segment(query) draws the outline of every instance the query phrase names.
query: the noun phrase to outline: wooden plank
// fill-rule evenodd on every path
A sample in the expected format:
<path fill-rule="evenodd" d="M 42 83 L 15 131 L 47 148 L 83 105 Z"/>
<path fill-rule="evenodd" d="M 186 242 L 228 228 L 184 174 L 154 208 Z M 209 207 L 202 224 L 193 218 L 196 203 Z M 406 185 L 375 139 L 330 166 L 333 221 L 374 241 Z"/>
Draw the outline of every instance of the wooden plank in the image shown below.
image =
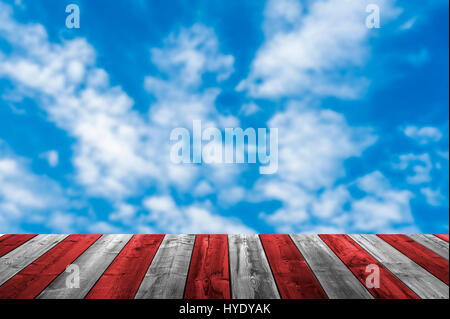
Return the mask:
<path fill-rule="evenodd" d="M 264 251 L 260 241 L 258 235 L 228 235 L 229 245 L 230 270 L 232 294 L 232 299 L 279 299 L 280 296 Z"/>
<path fill-rule="evenodd" d="M 449 261 L 434 253 L 405 235 L 377 235 L 381 238 L 402 253 L 419 265 L 448 285 L 449 285 Z"/>
<path fill-rule="evenodd" d="M 187 299 L 230 299 L 230 286 L 229 271 L 228 250 L 227 235 L 197 235 L 191 260 L 184 297 Z"/>
<path fill-rule="evenodd" d="M 36 297 L 39 299 L 83 299 L 91 289 L 127 243 L 131 239 L 132 235 L 104 235 L 99 239 L 74 261 L 73 264 L 79 266 L 79 288 L 73 288 L 67 287 L 66 281 L 71 278 L 72 272 L 63 272 L 43 291 Z"/>
<path fill-rule="evenodd" d="M 31 234 L 26 234 L 22 235 L 5 235 L 0 237 L 0 257 L 1 257 L 20 246 L 29 240 L 36 236 L 37 235 Z"/>
<path fill-rule="evenodd" d="M 0 288 L 0 299 L 33 299 L 69 265 L 91 245 L 101 236 L 99 235 L 70 235 L 32 263 L 5 283 Z"/>
<path fill-rule="evenodd" d="M 365 285 L 369 292 L 377 299 L 418 299 L 418 296 L 390 272 L 380 263 L 362 248 L 347 235 L 318 235 L 330 248 L 337 256 L 350 270 L 363 285 Z M 379 270 L 380 279 L 378 288 L 367 288 L 366 281 L 371 272 L 366 272 L 368 265 L 376 265 Z"/>
<path fill-rule="evenodd" d="M 182 299 L 183 297 L 186 281 L 195 240 L 195 235 L 166 235 L 141 284 L 135 298 L 138 299 Z"/>
<path fill-rule="evenodd" d="M 435 234 L 435 236 L 447 242 L 448 244 L 449 242 L 449 234 Z"/>
<path fill-rule="evenodd" d="M 145 275 L 165 235 L 134 235 L 90 291 L 87 295 L 85 299 L 132 299 L 136 294 L 141 282 Z"/>
<path fill-rule="evenodd" d="M 33 262 L 68 236 L 69 235 L 38 235 L 12 251 L 0 258 L 0 286 Z"/>
<path fill-rule="evenodd" d="M 291 237 L 313 272 L 321 284 L 326 293 L 330 299 L 372 299 L 373 297 L 368 291 L 342 262 L 322 240 L 316 235 L 304 234 L 302 235 L 291 235 Z"/>
<path fill-rule="evenodd" d="M 433 235 L 419 234 L 410 234 L 409 237 L 420 244 L 434 252 L 447 260 L 449 260 L 449 244 L 445 242 Z"/>
<path fill-rule="evenodd" d="M 426 299 L 449 298 L 449 290 L 448 286 L 404 255 L 376 235 L 349 235 L 354 240 L 364 249 L 369 253 L 420 297 Z"/>
<path fill-rule="evenodd" d="M 284 299 L 326 299 L 327 296 L 301 254 L 291 239 L 288 235 L 260 235 L 260 239 L 264 249 L 281 297 Z"/>

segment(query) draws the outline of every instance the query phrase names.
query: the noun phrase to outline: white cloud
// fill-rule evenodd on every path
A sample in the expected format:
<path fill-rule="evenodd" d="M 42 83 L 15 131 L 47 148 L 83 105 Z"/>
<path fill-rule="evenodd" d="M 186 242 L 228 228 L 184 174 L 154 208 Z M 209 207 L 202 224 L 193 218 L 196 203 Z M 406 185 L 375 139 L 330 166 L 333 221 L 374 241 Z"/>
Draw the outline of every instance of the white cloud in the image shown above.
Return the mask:
<path fill-rule="evenodd" d="M 77 227 L 78 219 L 77 215 L 64 213 L 57 211 L 50 215 L 46 223 L 46 226 L 55 232 L 69 234 L 76 233 L 78 228 Z"/>
<path fill-rule="evenodd" d="M 439 206 L 445 201 L 445 197 L 441 193 L 440 189 L 433 189 L 429 187 L 425 187 L 420 189 L 420 191 L 425 197 L 428 204 L 432 206 Z"/>
<path fill-rule="evenodd" d="M 195 204 L 187 206 L 178 206 L 170 196 L 153 196 L 145 199 L 143 203 L 144 207 L 148 210 L 149 214 L 141 219 L 145 223 L 155 224 L 156 229 L 162 229 L 168 233 L 254 233 L 253 230 L 243 225 L 239 220 L 231 218 L 226 218 L 212 213 L 205 207 Z"/>
<path fill-rule="evenodd" d="M 348 202 L 351 197 L 350 192 L 343 186 L 339 186 L 333 189 L 327 189 L 316 199 L 312 205 L 312 211 L 315 216 L 322 218 L 329 218 L 340 213 L 342 213 L 344 205 Z"/>
<path fill-rule="evenodd" d="M 190 127 L 192 120 L 201 120 L 204 126 L 238 125 L 239 121 L 228 114 L 220 114 L 215 107 L 215 100 L 220 90 L 214 87 L 202 89 L 202 76 L 207 73 L 213 75 L 218 82 L 226 80 L 233 71 L 234 57 L 219 52 L 218 40 L 213 30 L 201 25 L 185 28 L 170 35 L 161 48 L 151 49 L 151 59 L 163 75 L 159 77 L 148 76 L 145 80 L 145 89 L 156 98 L 146 117 L 133 110 L 134 101 L 119 87 L 110 85 L 107 72 L 96 67 L 96 52 L 83 38 L 55 43 L 49 42 L 45 29 L 39 24 L 20 24 L 13 19 L 11 8 L 0 3 L 0 36 L 10 44 L 12 50 L 6 55 L 0 55 L 0 77 L 7 78 L 15 84 L 16 95 L 25 95 L 34 99 L 47 113 L 49 119 L 75 139 L 72 162 L 76 170 L 75 179 L 85 190 L 87 195 L 104 197 L 113 202 L 115 210 L 110 217 L 111 223 L 91 221 L 88 230 L 98 232 L 116 232 L 119 228 L 113 223 L 119 223 L 124 227 L 132 227 L 127 220 L 134 214 L 136 221 L 139 217 L 135 209 L 125 204 L 127 197 L 143 195 L 148 188 L 154 185 L 157 194 L 167 194 L 172 187 L 179 193 L 190 192 L 195 185 L 203 181 L 214 188 L 220 185 L 232 185 L 241 168 L 236 167 L 202 167 L 191 165 L 178 166 L 170 163 L 170 130 L 178 126 Z M 249 230 L 239 222 L 217 216 L 198 205 L 186 208 L 183 226 L 178 226 L 172 229 L 196 232 L 218 231 L 220 226 L 224 226 L 223 232 L 234 229 Z M 144 231 L 171 229 L 178 221 L 169 219 L 154 219 L 151 226 L 145 222 L 128 229 Z M 62 228 L 68 228 L 73 219 L 68 216 L 57 216 Z"/>
<path fill-rule="evenodd" d="M 448 162 L 449 158 L 449 151 L 438 151 L 437 154 L 441 157 L 447 160 Z"/>
<path fill-rule="evenodd" d="M 410 154 L 404 154 L 399 156 L 399 163 L 395 164 L 394 167 L 401 170 L 405 170 L 411 167 L 414 174 L 407 177 L 407 182 L 411 184 L 419 184 L 426 183 L 431 181 L 431 171 L 433 167 L 429 154 L 425 153 L 420 155 Z"/>
<path fill-rule="evenodd" d="M 328 188 L 318 196 L 314 193 L 307 192 L 295 184 L 281 182 L 262 184 L 266 197 L 281 200 L 284 206 L 271 215 L 263 213 L 261 217 L 274 226 L 277 232 L 288 233 L 348 233 L 405 232 L 417 232 L 411 212 L 410 201 L 413 196 L 411 192 L 404 190 L 399 190 L 392 187 L 387 179 L 380 172 L 376 171 L 361 178 L 350 184 Z M 364 195 L 356 197 L 349 190 L 352 186 L 357 188 Z"/>
<path fill-rule="evenodd" d="M 422 195 L 427 203 L 431 206 L 439 206 L 448 205 L 448 196 L 443 195 L 442 190 L 448 192 L 448 152 L 442 152 L 436 151 L 433 156 L 433 152 L 416 155 L 417 154 L 403 154 L 399 156 L 399 161 L 392 166 L 396 169 L 401 170 L 405 173 L 407 182 L 412 185 L 417 185 L 416 190 L 418 194 Z"/>
<path fill-rule="evenodd" d="M 110 213 L 109 219 L 112 221 L 119 221 L 126 225 L 133 224 L 135 219 L 136 215 L 137 208 L 135 206 L 124 203 L 120 203 L 116 205 L 115 211 L 111 214 Z"/>
<path fill-rule="evenodd" d="M 419 231 L 415 228 L 413 218 L 411 212 L 410 201 L 413 196 L 411 192 L 404 190 L 395 190 L 381 172 L 377 171 L 360 178 L 357 182 L 358 187 L 367 194 L 364 197 L 353 201 L 351 211 L 352 221 L 354 228 L 364 232 L 381 232 L 386 233 L 399 231 L 399 229 L 411 231 Z"/>
<path fill-rule="evenodd" d="M 422 127 L 414 126 L 407 126 L 403 131 L 406 136 L 415 140 L 419 143 L 422 144 L 426 144 L 432 142 L 436 142 L 440 141 L 443 135 L 441 131 L 438 128 L 429 126 Z"/>
<path fill-rule="evenodd" d="M 344 160 L 354 156 L 360 156 L 364 150 L 375 142 L 376 138 L 368 128 L 355 128 L 348 125 L 342 115 L 331 110 L 311 109 L 302 104 L 292 102 L 285 111 L 277 113 L 268 123 L 268 127 L 279 128 L 279 176 L 287 181 L 298 183 L 304 187 L 313 190 L 332 185 L 336 179 L 345 175 L 343 164 Z"/>
<path fill-rule="evenodd" d="M 49 166 L 54 167 L 58 166 L 59 162 L 59 156 L 58 152 L 54 150 L 51 150 L 40 154 L 40 157 L 44 159 L 48 162 Z"/>
<path fill-rule="evenodd" d="M 214 191 L 214 190 L 210 184 L 206 181 L 203 180 L 196 186 L 193 192 L 193 195 L 199 197 L 201 197 L 209 195 L 213 193 Z"/>
<path fill-rule="evenodd" d="M 114 234 L 121 233 L 121 228 L 116 227 L 112 225 L 109 223 L 102 221 L 98 221 L 100 222 L 93 223 L 87 226 L 87 230 L 91 233 L 108 234 Z"/>
<path fill-rule="evenodd" d="M 67 204 L 65 196 L 59 185 L 46 177 L 33 174 L 29 169 L 25 160 L 14 155 L 7 151 L 1 140 L 0 143 L 0 232 L 6 233 L 17 232 L 23 232 L 23 224 L 27 223 L 31 224 L 42 220 L 47 212 L 60 208 Z"/>
<path fill-rule="evenodd" d="M 10 7 L 2 5 L 2 18 L 0 24 L 0 34 L 12 44 L 14 49 L 11 54 L 0 59 L 0 76 L 9 78 L 28 95 L 34 97 L 47 112 L 50 119 L 75 138 L 73 163 L 77 170 L 76 180 L 93 195 L 117 199 L 126 197 L 152 184 L 164 189 L 171 185 L 188 189 L 198 174 L 198 167 L 175 167 L 169 160 L 169 134 L 171 129 L 181 125 L 185 127 L 192 124 L 193 119 L 203 120 L 205 125 L 236 122 L 233 118 L 221 115 L 215 110 L 214 102 L 219 90 L 215 88 L 206 89 L 202 92 L 192 91 L 191 85 L 198 86 L 204 72 L 215 72 L 221 81 L 233 71 L 233 57 L 218 53 L 218 42 L 213 31 L 200 25 L 196 25 L 189 29 L 183 29 L 177 34 L 172 34 L 165 43 L 165 47 L 152 50 L 152 60 L 171 79 L 167 81 L 152 77 L 146 77 L 146 89 L 158 99 L 151 107 L 148 119 L 144 118 L 132 109 L 133 101 L 121 88 L 111 86 L 105 71 L 95 67 L 95 50 L 82 38 L 55 44 L 49 42 L 44 28 L 37 24 L 22 25 L 12 20 Z M 180 72 L 187 77 L 179 76 Z M 202 63 L 196 64 L 197 59 Z"/>
<path fill-rule="evenodd" d="M 413 28 L 416 24 L 418 19 L 418 17 L 412 17 L 412 18 L 408 20 L 400 26 L 400 30 L 409 30 Z"/>
<path fill-rule="evenodd" d="M 260 217 L 280 232 L 384 232 L 397 229 L 416 230 L 411 213 L 410 202 L 413 195 L 410 191 L 395 189 L 381 172 L 374 172 L 352 182 L 341 183 L 341 178 L 345 178 L 345 169 L 344 162 L 351 157 L 358 157 L 375 142 L 376 138 L 370 129 L 349 126 L 342 115 L 331 110 L 317 109 L 298 103 L 291 103 L 284 111 L 276 113 L 270 121 L 268 127 L 279 127 L 279 170 L 277 176 L 260 178 L 254 189 L 256 201 L 266 201 L 272 199 L 281 202 L 282 206 L 273 213 L 263 212 Z"/>
<path fill-rule="evenodd" d="M 183 86 L 198 86 L 201 82 L 202 75 L 210 72 L 215 73 L 218 81 L 226 80 L 233 71 L 234 58 L 230 55 L 222 55 L 218 50 L 218 41 L 213 30 L 206 27 L 200 24 L 196 24 L 188 29 L 182 28 L 178 34 L 171 34 L 165 42 L 165 47 L 162 49 L 156 48 L 151 50 L 153 63 Z"/>
<path fill-rule="evenodd" d="M 375 3 L 379 5 L 383 14 L 383 21 L 387 21 L 398 13 L 389 0 L 381 1 L 366 0 L 362 1 L 324 0 L 306 2 L 307 6 L 303 11 L 298 1 L 282 1 L 270 0 L 267 5 L 265 13 L 265 22 L 266 40 L 257 53 L 252 65 L 248 78 L 240 83 L 237 89 L 246 91 L 252 96 L 274 98 L 285 96 L 303 96 L 308 93 L 317 96 L 336 96 L 342 98 L 355 98 L 364 90 L 368 83 L 367 79 L 357 75 L 357 71 L 367 59 L 368 53 L 367 41 L 371 31 L 365 25 L 364 21 L 367 15 L 365 8 L 368 3 Z"/>
<path fill-rule="evenodd" d="M 261 110 L 259 106 L 255 103 L 254 102 L 250 102 L 250 103 L 243 104 L 239 112 L 240 114 L 244 114 L 246 116 L 250 116 L 254 114 L 255 114 Z"/>
<path fill-rule="evenodd" d="M 234 186 L 223 190 L 219 192 L 218 197 L 218 199 L 220 203 L 224 203 L 226 205 L 233 205 L 245 199 L 247 194 L 246 190 L 242 187 L 238 186 Z"/>
<path fill-rule="evenodd" d="M 2 5 L 2 18 L 0 24 L 0 35 L 9 41 L 13 49 L 9 55 L 0 59 L 0 76 L 10 78 L 22 92 L 35 99 L 47 113 L 48 117 L 77 140 L 73 162 L 77 170 L 76 180 L 87 189 L 89 193 L 109 197 L 120 197 L 130 193 L 136 187 L 139 178 L 150 178 L 157 170 L 148 158 L 156 153 L 144 141 L 151 133 L 146 124 L 136 113 L 131 110 L 132 101 L 120 88 L 108 86 L 104 72 L 94 66 L 95 53 L 91 46 L 83 39 L 77 39 L 57 44 L 49 42 L 44 28 L 37 24 L 22 25 L 12 20 L 9 8 Z M 94 86 L 83 86 L 81 82 L 85 79 Z"/>

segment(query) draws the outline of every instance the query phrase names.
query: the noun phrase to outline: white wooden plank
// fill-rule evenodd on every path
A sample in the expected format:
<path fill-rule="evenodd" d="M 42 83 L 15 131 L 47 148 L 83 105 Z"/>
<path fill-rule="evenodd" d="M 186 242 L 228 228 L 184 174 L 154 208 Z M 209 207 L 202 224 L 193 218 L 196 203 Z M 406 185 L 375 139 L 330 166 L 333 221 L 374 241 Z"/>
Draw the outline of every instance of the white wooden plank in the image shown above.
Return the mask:
<path fill-rule="evenodd" d="M 195 235 L 166 235 L 159 248 L 143 280 L 135 297 L 137 299 L 182 299 L 186 282 L 192 253 L 195 241 Z"/>
<path fill-rule="evenodd" d="M 373 297 L 361 283 L 345 265 L 321 239 L 318 235 L 302 234 L 304 235 L 291 235 L 291 237 L 330 299 L 372 299 Z"/>
<path fill-rule="evenodd" d="M 229 252 L 230 272 L 232 296 L 233 299 L 281 299 L 268 262 L 263 248 L 258 235 L 229 235 Z"/>
<path fill-rule="evenodd" d="M 0 258 L 0 285 L 2 285 L 11 278 L 29 265 L 64 239 L 69 235 L 38 235 Z"/>
<path fill-rule="evenodd" d="M 447 260 L 449 260 L 449 243 L 446 242 L 440 239 L 433 235 L 419 234 L 412 234 L 407 236 L 411 237 L 410 238 Z"/>
<path fill-rule="evenodd" d="M 426 299 L 449 298 L 449 287 L 444 283 L 431 274 L 394 248 L 376 235 L 350 235 L 353 240 L 354 240 L 363 248 L 387 268 L 392 273 L 411 289 L 420 297 Z"/>
<path fill-rule="evenodd" d="M 72 272 L 63 272 L 36 298 L 41 299 L 80 299 L 84 298 L 127 243 L 131 239 L 132 235 L 103 235 L 71 264 L 79 266 L 79 288 L 72 288 L 68 287 L 66 282 L 72 274 Z"/>

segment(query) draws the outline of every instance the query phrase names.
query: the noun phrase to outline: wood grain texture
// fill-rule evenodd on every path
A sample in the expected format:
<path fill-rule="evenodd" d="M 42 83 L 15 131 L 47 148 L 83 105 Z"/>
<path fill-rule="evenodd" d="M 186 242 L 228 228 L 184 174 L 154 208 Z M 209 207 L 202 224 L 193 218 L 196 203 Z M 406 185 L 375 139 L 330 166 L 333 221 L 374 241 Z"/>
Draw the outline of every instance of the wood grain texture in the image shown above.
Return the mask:
<path fill-rule="evenodd" d="M 0 287 L 0 299 L 33 299 L 53 280 L 69 265 L 101 236 L 99 235 L 70 235 L 36 260 Z"/>
<path fill-rule="evenodd" d="M 227 235 L 197 235 L 196 238 L 187 280 L 184 298 L 189 299 L 230 299 L 230 289 L 229 268 Z"/>
<path fill-rule="evenodd" d="M 41 256 L 69 235 L 38 235 L 12 251 L 0 258 L 0 286 L 10 279 Z"/>
<path fill-rule="evenodd" d="M 258 235 L 228 235 L 229 245 L 230 268 L 232 299 L 279 299 L 280 296 L 263 248 Z"/>
<path fill-rule="evenodd" d="M 381 280 L 379 282 L 380 286 L 377 288 L 367 288 L 370 293 L 377 299 L 418 299 L 418 296 L 390 272 L 380 263 L 362 248 L 347 235 L 318 235 L 330 248 L 338 257 L 350 270 L 362 284 L 366 286 L 366 281 L 371 272 L 372 271 L 367 272 L 367 267 L 370 265 L 374 265 L 378 266 Z"/>
<path fill-rule="evenodd" d="M 259 235 L 260 239 L 263 246 L 281 297 L 284 299 L 326 299 L 327 296 L 311 270 L 291 239 L 288 235 Z"/>
<path fill-rule="evenodd" d="M 447 242 L 448 244 L 449 242 L 449 234 L 435 234 L 435 236 Z"/>
<path fill-rule="evenodd" d="M 449 244 L 433 235 L 421 234 L 410 234 L 409 237 L 423 246 L 429 249 L 440 256 L 446 259 L 447 260 L 449 260 Z"/>
<path fill-rule="evenodd" d="M 432 299 L 434 298 L 449 299 L 449 289 L 447 285 L 421 267 L 376 235 L 349 235 L 354 240 L 364 249 L 369 253 L 420 297 L 426 299 Z"/>
<path fill-rule="evenodd" d="M 12 234 L 8 235 L 0 236 L 0 257 L 1 257 L 20 246 L 37 235 L 32 234 L 28 235 L 27 234 L 23 235 L 13 235 Z"/>
<path fill-rule="evenodd" d="M 303 234 L 305 235 L 291 235 L 292 239 L 312 270 L 330 299 L 372 299 L 373 297 L 361 283 L 333 252 L 317 235 Z"/>
<path fill-rule="evenodd" d="M 413 240 L 405 235 L 377 235 L 381 238 L 416 263 L 435 276 L 448 285 L 449 285 L 449 261 L 441 257 Z"/>
<path fill-rule="evenodd" d="M 66 281 L 71 276 L 71 272 L 63 272 L 44 290 L 36 297 L 39 299 L 83 299 L 105 271 L 132 237 L 132 235 L 104 235 L 99 239 L 74 261 L 73 264 L 79 267 L 80 284 L 79 288 L 67 288 Z"/>
<path fill-rule="evenodd" d="M 165 235 L 134 235 L 126 245 L 87 295 L 85 299 L 132 299 L 136 294 L 141 282 L 145 275 Z"/>
<path fill-rule="evenodd" d="M 135 298 L 138 299 L 182 299 L 184 292 L 186 282 L 192 253 L 195 240 L 195 235 L 166 235 L 157 252 L 140 286 Z"/>

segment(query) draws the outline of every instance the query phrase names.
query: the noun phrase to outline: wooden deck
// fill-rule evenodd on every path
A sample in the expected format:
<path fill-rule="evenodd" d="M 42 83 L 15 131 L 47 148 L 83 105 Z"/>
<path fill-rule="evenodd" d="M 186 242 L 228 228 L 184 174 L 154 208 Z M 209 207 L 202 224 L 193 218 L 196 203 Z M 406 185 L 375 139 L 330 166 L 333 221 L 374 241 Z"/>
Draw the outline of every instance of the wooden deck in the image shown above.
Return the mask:
<path fill-rule="evenodd" d="M 75 235 L 0 235 L 0 299 L 30 299 L 34 298 L 55 299 L 132 299 L 292 299 L 438 299 L 449 299 L 449 235 Z M 377 280 L 370 280 L 379 273 L 379 287 L 373 287 Z"/>

